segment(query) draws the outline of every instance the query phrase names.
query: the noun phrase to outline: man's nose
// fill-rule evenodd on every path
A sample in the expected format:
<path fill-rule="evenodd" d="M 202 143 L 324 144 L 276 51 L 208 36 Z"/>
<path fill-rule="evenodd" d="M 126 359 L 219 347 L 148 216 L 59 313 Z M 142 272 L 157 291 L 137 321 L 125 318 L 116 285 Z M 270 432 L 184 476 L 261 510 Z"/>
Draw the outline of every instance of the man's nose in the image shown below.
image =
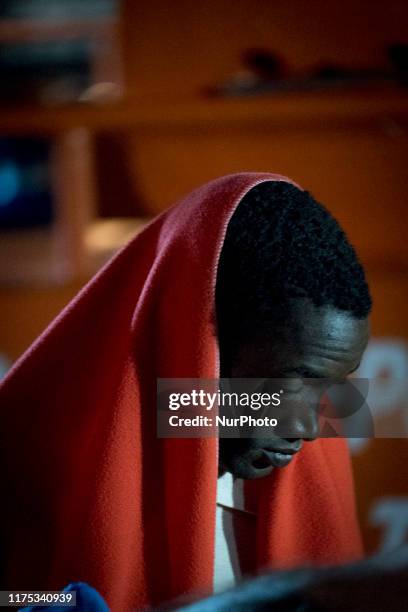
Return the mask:
<path fill-rule="evenodd" d="M 295 418 L 293 422 L 290 426 L 291 437 L 308 441 L 312 441 L 319 437 L 319 427 L 318 418 L 314 415 L 310 417 Z"/>
<path fill-rule="evenodd" d="M 310 408 L 306 409 L 302 407 L 297 409 L 293 409 L 287 416 L 282 424 L 282 437 L 293 440 L 294 439 L 299 439 L 307 441 L 312 441 L 319 437 L 319 418 L 318 411 Z"/>

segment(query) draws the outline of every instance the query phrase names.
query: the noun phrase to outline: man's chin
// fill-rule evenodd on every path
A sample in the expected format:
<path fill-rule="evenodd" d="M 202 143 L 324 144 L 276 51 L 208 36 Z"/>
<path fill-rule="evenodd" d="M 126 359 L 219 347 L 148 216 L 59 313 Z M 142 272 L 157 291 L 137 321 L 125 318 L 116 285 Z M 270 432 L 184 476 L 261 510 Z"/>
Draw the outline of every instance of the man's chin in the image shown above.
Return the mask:
<path fill-rule="evenodd" d="M 235 478 L 246 479 L 256 479 L 268 476 L 273 472 L 274 466 L 270 465 L 265 467 L 257 467 L 250 462 L 241 459 L 235 460 L 237 461 L 232 460 L 227 466 L 223 466 L 220 471 L 221 474 L 227 471 L 231 473 Z"/>

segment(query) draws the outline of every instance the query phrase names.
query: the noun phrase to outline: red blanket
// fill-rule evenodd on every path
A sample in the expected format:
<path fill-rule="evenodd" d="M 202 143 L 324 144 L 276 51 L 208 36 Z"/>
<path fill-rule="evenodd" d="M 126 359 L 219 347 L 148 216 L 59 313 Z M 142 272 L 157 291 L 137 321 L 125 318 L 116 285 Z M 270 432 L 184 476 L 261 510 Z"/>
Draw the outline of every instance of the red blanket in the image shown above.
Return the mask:
<path fill-rule="evenodd" d="M 217 440 L 158 440 L 155 433 L 156 377 L 216 377 L 218 373 L 218 349 L 214 329 L 214 295 L 217 263 L 229 217 L 248 189 L 265 180 L 289 180 L 275 175 L 247 173 L 224 177 L 199 188 L 156 219 L 97 274 L 17 363 L 2 384 L 0 434 L 1 500 L 0 532 L 2 589 L 58 589 L 71 581 L 86 581 L 99 590 L 115 612 L 158 603 L 187 592 L 211 590 L 213 569 L 217 462 Z M 349 458 L 344 441 L 326 439 L 307 444 L 290 466 L 248 486 L 255 498 L 258 517 L 258 566 L 288 567 L 306 563 L 343 562 L 361 555 L 359 532 L 356 521 Z"/>

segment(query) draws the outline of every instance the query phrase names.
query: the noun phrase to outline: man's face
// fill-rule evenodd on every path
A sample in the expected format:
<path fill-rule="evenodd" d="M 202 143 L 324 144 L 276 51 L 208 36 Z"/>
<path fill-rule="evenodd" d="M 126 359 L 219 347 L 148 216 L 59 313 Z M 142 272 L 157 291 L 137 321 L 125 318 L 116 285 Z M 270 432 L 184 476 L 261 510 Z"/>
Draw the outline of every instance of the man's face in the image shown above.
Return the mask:
<path fill-rule="evenodd" d="M 342 381 L 358 367 L 369 337 L 369 328 L 368 319 L 358 319 L 347 313 L 331 307 L 317 307 L 305 299 L 295 299 L 290 302 L 285 323 L 279 323 L 264 335 L 260 333 L 238 351 L 222 375 L 234 378 L 321 378 Z M 316 438 L 318 433 L 317 412 L 310 409 L 310 413 L 304 411 L 293 426 L 293 430 L 299 432 L 298 437 L 289 439 L 274 437 L 262 439 L 220 439 L 220 473 L 228 471 L 238 478 L 259 478 L 270 474 L 275 467 L 284 467 L 289 464 L 293 457 L 301 448 L 304 440 L 311 441 Z"/>

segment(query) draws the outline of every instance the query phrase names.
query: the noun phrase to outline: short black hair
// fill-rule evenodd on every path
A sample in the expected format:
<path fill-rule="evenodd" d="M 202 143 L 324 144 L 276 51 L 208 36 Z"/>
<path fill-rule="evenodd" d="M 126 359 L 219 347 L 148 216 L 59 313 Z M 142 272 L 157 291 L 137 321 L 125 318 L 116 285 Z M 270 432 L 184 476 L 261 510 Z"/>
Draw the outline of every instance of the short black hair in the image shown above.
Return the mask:
<path fill-rule="evenodd" d="M 372 302 L 364 271 L 354 249 L 336 220 L 324 206 L 316 201 L 310 194 L 286 182 L 262 182 L 250 190 L 240 202 L 229 223 L 218 266 L 216 292 L 216 302 L 218 337 L 231 348 L 252 335 L 260 326 L 264 327 L 284 315 L 288 299 L 299 298 L 308 298 L 317 306 L 329 305 L 348 312 L 359 319 L 367 317 L 371 309 Z"/>

